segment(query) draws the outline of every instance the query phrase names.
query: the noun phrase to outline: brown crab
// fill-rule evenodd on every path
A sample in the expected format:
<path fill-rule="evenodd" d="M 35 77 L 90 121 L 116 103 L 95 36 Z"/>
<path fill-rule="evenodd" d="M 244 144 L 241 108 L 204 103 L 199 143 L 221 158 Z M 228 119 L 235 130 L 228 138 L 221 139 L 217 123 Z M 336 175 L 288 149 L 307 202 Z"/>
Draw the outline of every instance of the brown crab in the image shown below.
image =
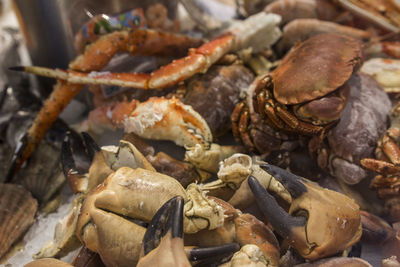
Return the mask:
<path fill-rule="evenodd" d="M 374 171 L 378 173 L 372 181 L 370 186 L 378 191 L 378 196 L 385 199 L 386 201 L 385 205 L 389 213 L 389 218 L 391 222 L 400 222 L 400 179 L 399 175 L 400 171 L 399 167 L 400 161 L 400 150 L 399 146 L 400 130 L 400 105 L 398 104 L 392 111 L 391 118 L 391 126 L 385 133 L 378 142 L 376 152 L 375 150 L 376 159 L 370 158 L 365 158 L 361 160 L 361 163 L 366 169 Z"/>
<path fill-rule="evenodd" d="M 231 117 L 233 132 L 236 138 L 244 143 L 250 150 L 258 150 L 254 137 L 251 131 L 262 120 L 274 129 L 288 133 L 294 133 L 302 135 L 322 137 L 328 128 L 332 126 L 339 118 L 346 104 L 348 92 L 348 87 L 346 83 L 361 63 L 362 55 L 362 46 L 360 41 L 351 37 L 340 34 L 320 34 L 308 39 L 297 46 L 286 56 L 275 70 L 271 73 L 263 75 L 257 78 L 250 87 L 247 93 L 247 99 L 237 105 Z"/>
<path fill-rule="evenodd" d="M 255 197 L 258 206 L 266 218 L 280 236 L 288 240 L 301 256 L 310 260 L 314 260 L 333 255 L 351 246 L 360 240 L 361 236 L 361 222 L 359 206 L 350 198 L 340 193 L 323 188 L 308 180 L 292 174 L 278 167 L 271 165 L 264 165 L 262 168 L 282 183 L 292 196 L 292 201 L 290 205 L 288 213 L 278 204 L 273 196 L 267 192 L 257 179 L 251 176 L 248 178 L 248 183 Z"/>

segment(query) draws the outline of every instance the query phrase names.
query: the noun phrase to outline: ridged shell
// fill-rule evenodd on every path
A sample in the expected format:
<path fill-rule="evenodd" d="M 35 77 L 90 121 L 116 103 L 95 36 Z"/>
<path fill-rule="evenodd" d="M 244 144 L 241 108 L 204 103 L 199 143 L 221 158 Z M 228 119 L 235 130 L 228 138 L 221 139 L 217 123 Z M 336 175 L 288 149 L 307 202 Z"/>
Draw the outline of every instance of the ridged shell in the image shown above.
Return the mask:
<path fill-rule="evenodd" d="M 21 186 L 14 184 L 0 184 L 0 258 L 6 253 L 13 244 L 16 241 L 21 237 L 34 222 L 34 217 L 38 207 L 37 201 L 33 198 L 29 192 Z"/>
<path fill-rule="evenodd" d="M 41 204 L 45 203 L 54 196 L 65 182 L 65 178 L 62 172 L 60 164 L 60 149 L 54 145 L 47 142 L 41 142 L 41 144 L 29 160 L 28 164 L 18 173 L 18 183 L 22 184 L 39 202 Z"/>

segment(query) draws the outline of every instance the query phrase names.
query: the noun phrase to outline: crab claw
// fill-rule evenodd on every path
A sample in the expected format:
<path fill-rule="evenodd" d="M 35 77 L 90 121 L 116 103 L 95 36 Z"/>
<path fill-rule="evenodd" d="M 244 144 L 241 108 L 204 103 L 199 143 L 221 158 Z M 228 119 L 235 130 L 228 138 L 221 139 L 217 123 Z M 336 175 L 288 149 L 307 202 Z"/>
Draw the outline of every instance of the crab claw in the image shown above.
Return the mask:
<path fill-rule="evenodd" d="M 235 243 L 224 244 L 219 246 L 202 248 L 196 247 L 188 250 L 186 253 L 190 262 L 195 266 L 210 266 L 214 265 L 219 262 L 223 262 L 230 258 L 231 258 L 232 254 L 239 250 L 240 248 L 239 244 Z"/>
<path fill-rule="evenodd" d="M 183 231 L 183 216 L 184 198 L 177 196 L 166 202 L 157 212 L 154 216 L 144 236 L 142 244 L 142 252 L 144 256 L 140 259 L 137 266 L 191 266 L 191 265 L 184 252 Z"/>
<path fill-rule="evenodd" d="M 135 110 L 125 119 L 124 124 L 125 132 L 132 132 L 143 138 L 162 140 L 169 140 L 174 142 L 180 146 L 193 146 L 197 144 L 212 143 L 212 136 L 210 128 L 204 119 L 190 105 L 185 105 L 178 99 L 157 98 L 153 97 L 137 106 Z"/>
<path fill-rule="evenodd" d="M 349 247 L 357 242 L 361 236 L 361 220 L 359 206 L 350 198 L 340 193 L 323 188 L 314 183 L 272 165 L 262 165 L 261 167 L 283 184 L 292 196 L 292 202 L 287 213 L 254 177 L 249 177 L 248 182 L 251 189 L 256 198 L 257 203 L 266 218 L 271 224 L 278 234 L 287 239 L 296 250 L 305 258 L 310 260 L 314 260 L 335 254 Z"/>
<path fill-rule="evenodd" d="M 206 265 L 227 259 L 235 252 L 239 249 L 239 245 L 235 243 L 227 244 L 220 246 L 204 248 L 193 248 L 185 249 L 183 238 L 183 224 L 184 200 L 181 196 L 176 196 L 167 201 L 156 213 L 153 217 L 151 222 L 143 238 L 142 247 L 142 256 L 137 266 L 191 266 L 191 262 L 198 264 Z"/>
<path fill-rule="evenodd" d="M 61 158 L 62 166 L 64 174 L 71 188 L 74 193 L 82 192 L 87 192 L 102 182 L 112 171 L 105 162 L 105 160 L 100 148 L 90 136 L 88 133 L 82 133 L 83 141 L 78 134 L 68 133 L 62 145 Z M 78 166 L 78 163 L 82 165 L 84 166 Z M 90 180 L 89 177 L 93 177 Z"/>

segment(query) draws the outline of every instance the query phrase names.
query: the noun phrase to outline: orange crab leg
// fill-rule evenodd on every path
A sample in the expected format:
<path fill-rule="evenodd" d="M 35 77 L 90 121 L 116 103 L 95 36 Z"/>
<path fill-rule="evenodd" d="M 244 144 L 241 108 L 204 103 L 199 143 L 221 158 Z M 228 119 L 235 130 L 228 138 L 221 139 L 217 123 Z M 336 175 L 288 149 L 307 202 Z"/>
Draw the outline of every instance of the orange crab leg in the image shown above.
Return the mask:
<path fill-rule="evenodd" d="M 396 174 L 400 172 L 400 166 L 397 166 L 392 163 L 371 158 L 365 158 L 360 161 L 362 166 L 369 170 L 374 171 L 378 173 L 389 175 L 392 174 Z"/>
<path fill-rule="evenodd" d="M 125 52 L 135 56 L 136 55 L 146 55 L 169 56 L 173 55 L 178 57 L 185 56 L 189 48 L 200 46 L 203 42 L 201 39 L 193 38 L 183 35 L 157 31 L 146 29 L 140 29 L 132 31 L 116 31 L 102 37 L 87 47 L 83 54 L 79 56 L 69 64 L 69 69 L 85 72 L 102 69 L 111 59 L 117 52 Z"/>
<path fill-rule="evenodd" d="M 102 84 L 145 89 L 162 89 L 168 86 L 175 84 L 192 76 L 197 73 L 204 72 L 225 54 L 232 49 L 234 37 L 232 34 L 228 34 L 203 45 L 197 49 L 191 49 L 188 56 L 177 60 L 149 74 L 137 73 L 126 73 L 92 72 L 86 73 L 68 70 L 55 70 L 47 68 L 31 66 L 33 67 L 12 68 L 14 70 L 21 70 L 42 76 L 51 77 L 64 80 L 71 84 Z M 109 60 L 109 55 L 104 56 Z M 76 66 L 73 62 L 70 66 Z M 96 64 L 96 71 L 99 65 Z"/>

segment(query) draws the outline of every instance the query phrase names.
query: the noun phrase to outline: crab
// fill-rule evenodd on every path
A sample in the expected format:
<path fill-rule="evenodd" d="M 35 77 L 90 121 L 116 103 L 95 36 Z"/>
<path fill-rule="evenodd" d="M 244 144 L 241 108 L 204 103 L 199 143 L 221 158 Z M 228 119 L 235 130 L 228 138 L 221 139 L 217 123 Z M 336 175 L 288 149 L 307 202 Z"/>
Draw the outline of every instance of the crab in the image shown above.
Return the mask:
<path fill-rule="evenodd" d="M 400 106 L 398 103 L 393 109 L 391 115 L 391 126 L 378 141 L 376 150 L 375 152 L 376 158 L 365 158 L 361 160 L 361 164 L 367 169 L 378 173 L 372 181 L 370 187 L 378 191 L 378 196 L 385 199 L 385 204 L 391 222 L 400 222 L 400 180 L 399 176 L 400 152 L 399 144 L 400 132 L 400 115 Z"/>
<path fill-rule="evenodd" d="M 145 234 L 142 245 L 142 251 L 144 256 L 139 261 L 138 266 L 147 266 L 152 263 L 158 266 L 176 266 L 178 262 L 186 262 L 188 265 L 188 260 L 196 265 L 214 265 L 221 261 L 225 261 L 231 257 L 233 252 L 239 249 L 239 245 L 242 246 L 240 250 L 227 264 L 233 264 L 244 260 L 241 258 L 245 257 L 249 263 L 259 262 L 271 267 L 278 266 L 279 252 L 279 245 L 277 239 L 269 228 L 249 214 L 246 215 L 236 214 L 235 225 L 236 231 L 239 231 L 237 240 L 239 244 L 231 243 L 210 247 L 192 249 L 189 253 L 184 251 L 184 244 L 192 242 L 187 235 L 183 236 L 183 212 L 184 200 L 179 197 L 175 197 L 165 203 L 153 217 L 152 221 Z M 202 236 L 204 233 L 199 232 L 198 238 L 205 240 L 210 239 L 211 235 Z M 226 232 L 220 231 L 217 235 L 226 235 Z M 219 239 L 214 236 L 208 243 Z M 249 241 L 249 235 L 253 236 Z M 232 216 L 231 212 L 228 216 Z M 226 227 L 225 231 L 230 227 Z"/>
<path fill-rule="evenodd" d="M 219 180 L 201 185 L 202 189 L 209 191 L 208 195 L 216 195 L 234 206 L 243 210 L 255 202 L 264 215 L 266 220 L 280 236 L 288 241 L 304 259 L 314 260 L 333 255 L 349 247 L 358 242 L 361 236 L 361 226 L 360 209 L 353 199 L 343 194 L 321 187 L 315 183 L 286 171 L 280 168 L 242 154 L 236 154 L 224 161 L 218 174 Z M 288 204 L 288 212 L 279 205 L 277 201 Z"/>
<path fill-rule="evenodd" d="M 331 175 L 348 184 L 357 184 L 369 174 L 361 166 L 360 159 L 372 156 L 377 142 L 386 129 L 387 121 L 391 106 L 391 102 L 388 96 L 374 79 L 368 75 L 360 73 L 353 76 L 347 83 L 350 89 L 348 103 L 345 108 L 341 120 L 327 134 L 326 141 L 322 148 L 312 148 L 312 144 L 310 141 L 309 150 L 318 154 L 317 161 L 320 168 L 329 171 Z"/>
<path fill-rule="evenodd" d="M 261 166 L 275 178 L 279 180 L 290 193 L 292 197 L 292 201 L 288 213 L 278 204 L 273 196 L 259 183 L 257 179 L 251 176 L 247 180 L 254 195 L 258 206 L 268 221 L 279 235 L 287 240 L 297 251 L 304 259 L 314 260 L 326 257 L 334 254 L 349 247 L 359 241 L 361 234 L 361 221 L 359 207 L 352 199 L 342 194 L 326 189 L 320 187 L 316 184 L 305 179 L 287 172 L 280 168 L 272 165 Z"/>
<path fill-rule="evenodd" d="M 247 98 L 237 106 L 232 115 L 232 129 L 236 139 L 244 144 L 251 150 L 259 150 L 256 144 L 252 139 L 251 130 L 258 124 L 263 121 L 275 130 L 309 136 L 318 136 L 322 139 L 326 131 L 338 121 L 347 101 L 348 89 L 346 83 L 358 68 L 362 59 L 362 46 L 359 40 L 340 34 L 321 34 L 308 39 L 297 46 L 289 53 L 285 57 L 276 69 L 271 73 L 260 76 L 255 80 L 247 92 Z"/>
<path fill-rule="evenodd" d="M 123 31 L 116 31 L 100 38 L 86 49 L 84 53 L 75 59 L 70 65 L 71 70 L 66 71 L 49 69 L 41 67 L 17 67 L 12 69 L 21 70 L 58 79 L 55 89 L 46 102 L 23 140 L 25 145 L 18 151 L 13 168 L 9 171 L 9 177 L 15 173 L 37 145 L 48 128 L 74 96 L 83 88 L 83 84 L 104 84 L 147 89 L 162 89 L 192 76 L 197 73 L 204 72 L 214 63 L 227 53 L 251 46 L 254 51 L 259 51 L 275 42 L 280 35 L 280 31 L 276 26 L 280 20 L 279 15 L 260 13 L 247 18 L 244 22 L 235 23 L 227 29 L 225 33 L 198 48 L 192 48 L 187 56 L 177 60 L 151 73 L 96 73 L 118 52 L 131 52 L 131 54 L 167 54 L 175 50 L 182 51 L 182 48 L 195 47 L 199 44 L 199 40 L 194 40 L 185 36 L 180 36 L 176 38 L 169 34 L 149 30 Z M 151 51 L 146 50 L 149 42 L 160 45 Z"/>
<path fill-rule="evenodd" d="M 63 169 L 72 188 L 78 195 L 72 206 L 70 214 L 60 222 L 56 229 L 55 240 L 45 246 L 35 257 L 50 257 L 59 256 L 77 245 L 72 243 L 76 237 L 87 247 L 91 250 L 98 253 L 106 264 L 131 265 L 138 261 L 141 240 L 146 230 L 143 224 L 139 225 L 127 219 L 149 223 L 156 212 L 171 197 L 178 196 L 184 199 L 184 231 L 188 238 L 188 245 L 210 246 L 211 236 L 222 245 L 234 241 L 242 245 L 249 243 L 257 244 L 266 238 L 266 242 L 273 242 L 274 235 L 265 225 L 250 214 L 243 214 L 221 200 L 212 197 L 208 197 L 198 184 L 190 184 L 186 189 L 174 178 L 156 172 L 141 153 L 129 142 L 121 141 L 119 148 L 108 148 L 102 152 L 88 135 L 83 135 L 88 152 L 92 156 L 93 161 L 87 173 L 78 170 L 77 163 L 70 148 L 63 146 Z M 276 239 L 274 245 L 260 245 L 260 249 L 269 255 L 275 255 L 272 261 L 277 262 L 280 255 L 277 248 L 274 252 L 270 251 L 277 243 Z M 153 199 L 146 197 L 150 194 L 159 196 Z M 113 227 L 114 223 L 120 227 Z M 135 233 L 127 236 L 126 233 Z M 122 249 L 121 244 L 125 244 Z M 117 255 L 118 250 L 121 254 Z"/>
<path fill-rule="evenodd" d="M 213 143 L 213 137 L 210 129 L 207 123 L 200 114 L 193 109 L 190 105 L 183 104 L 181 100 L 177 98 L 153 97 L 141 103 L 136 100 L 119 102 L 96 109 L 89 114 L 89 118 L 80 128 L 80 130 L 90 130 L 96 132 L 102 132 L 104 128 L 109 128 L 122 127 L 126 133 L 132 133 L 143 138 L 158 140 L 167 140 L 172 141 L 177 145 L 186 148 L 185 160 L 200 171 L 200 182 L 210 177 L 209 173 L 216 173 L 218 169 L 218 162 L 242 149 L 237 146 L 223 146 Z M 210 162 L 210 158 L 216 159 Z"/>
<path fill-rule="evenodd" d="M 239 249 L 239 245 L 235 243 L 227 244 L 221 246 L 202 248 L 185 249 L 184 245 L 183 226 L 183 216 L 184 200 L 180 197 L 174 197 L 169 200 L 157 211 L 149 225 L 143 238 L 142 244 L 141 255 L 137 266 L 192 266 L 191 263 L 202 264 L 206 264 L 210 262 L 216 263 L 230 257 L 233 253 Z"/>

